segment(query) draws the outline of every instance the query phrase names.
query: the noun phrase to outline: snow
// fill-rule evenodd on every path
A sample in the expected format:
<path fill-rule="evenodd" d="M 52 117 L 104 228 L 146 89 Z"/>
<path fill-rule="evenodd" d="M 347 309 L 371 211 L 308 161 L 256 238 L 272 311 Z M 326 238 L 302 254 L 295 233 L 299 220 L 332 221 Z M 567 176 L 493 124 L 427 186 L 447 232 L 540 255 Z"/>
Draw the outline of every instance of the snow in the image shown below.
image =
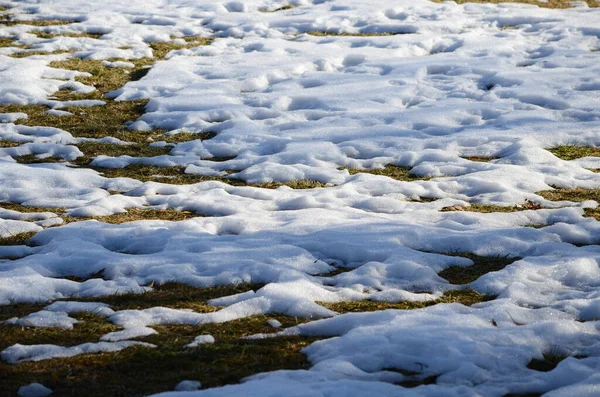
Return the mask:
<path fill-rule="evenodd" d="M 600 160 L 593 156 L 566 162 L 545 149 L 564 144 L 600 145 L 599 77 L 600 10 L 578 6 L 564 11 L 521 4 L 467 4 L 371 0 L 293 1 L 294 8 L 269 13 L 289 3 L 277 0 L 215 1 L 71 1 L 5 2 L 15 19 L 63 19 L 77 22 L 42 28 L 46 33 L 102 33 L 101 38 L 68 36 L 41 39 L 30 32 L 41 28 L 22 25 L 0 26 L 0 37 L 15 37 L 15 45 L 31 45 L 29 51 L 9 46 L 0 48 L 0 104 L 47 105 L 49 115 L 70 118 L 72 106 L 104 106 L 107 101 L 149 100 L 143 115 L 128 125 L 132 132 L 163 128 L 171 132 L 212 133 L 215 138 L 177 143 L 153 142 L 154 146 L 172 146 L 171 154 L 155 157 L 97 156 L 91 165 L 117 169 L 133 164 L 183 167 L 188 174 L 239 178 L 251 184 L 309 179 L 323 183 L 323 188 L 303 189 L 234 186 L 216 181 L 179 185 L 106 177 L 91 169 L 70 166 L 82 153 L 74 144 L 91 141 L 128 145 L 124 137 L 80 138 L 58 128 L 14 124 L 27 115 L 19 112 L 0 114 L 0 139 L 20 145 L 0 148 L 0 202 L 65 209 L 71 218 L 119 214 L 130 208 L 172 209 L 205 215 L 179 222 L 151 220 L 114 225 L 96 221 L 64 222 L 62 212 L 22 212 L 0 208 L 0 238 L 36 231 L 27 246 L 0 246 L 0 303 L 49 302 L 43 310 L 7 322 L 21 326 L 72 328 L 77 321 L 68 314 L 91 312 L 122 328 L 80 346 L 13 345 L 0 354 L 9 364 L 147 345 L 130 339 L 154 334 L 156 325 L 222 323 L 254 315 L 274 313 L 308 319 L 307 323 L 286 329 L 276 320 L 268 321 L 275 334 L 250 336 L 258 338 L 298 335 L 330 337 L 303 349 L 313 367 L 305 371 L 279 371 L 256 375 L 239 385 L 197 391 L 200 382 L 183 381 L 176 396 L 272 395 L 501 396 L 510 393 L 546 393 L 550 396 L 596 395 L 600 384 L 599 223 L 583 214 L 598 202 L 551 202 L 536 193 L 554 188 L 600 188 Z M 464 286 L 497 299 L 470 307 L 444 303 L 412 311 L 339 314 L 320 304 L 350 301 L 431 302 L 457 287 L 437 275 L 450 266 L 472 266 L 472 260 L 452 254 L 459 253 L 516 258 L 514 263 Z M 88 94 L 95 89 L 74 80 L 83 73 L 48 66 L 54 60 L 75 58 L 98 60 L 107 68 L 130 69 L 136 59 L 153 56 L 150 42 L 184 43 L 183 36 L 213 37 L 212 44 L 176 50 L 154 63 L 145 76 L 110 93 L 105 100 L 60 101 L 52 96 L 62 88 Z M 175 281 L 199 287 L 252 283 L 262 285 L 253 290 L 208 301 L 219 309 L 208 313 L 162 307 L 120 311 L 98 302 L 77 302 L 72 299 L 149 291 L 152 285 Z M 529 201 L 544 208 L 507 213 L 441 212 L 446 207 L 463 208 L 472 204 L 521 205 Z M 375 170 L 390 164 L 410 168 L 414 179 L 406 182 L 367 173 L 351 174 L 347 168 Z M 555 350 L 568 358 L 546 374 L 526 368 L 529 362 Z M 19 164 L 17 156 L 60 157 L 61 163 Z M 409 390 L 392 384 L 423 379 L 435 375 L 436 383 Z M 215 342 L 211 335 L 199 335 L 189 346 Z M 24 58 L 9 56 L 24 51 L 47 53 Z M 470 161 L 471 155 L 495 158 L 488 162 Z M 315 36 L 315 31 L 347 34 Z"/>
<path fill-rule="evenodd" d="M 196 337 L 195 337 L 193 341 L 190 343 L 186 345 L 186 347 L 191 348 L 196 347 L 202 344 L 211 344 L 215 343 L 215 338 L 211 335 L 200 335 Z"/>
<path fill-rule="evenodd" d="M 52 394 L 52 390 L 39 383 L 32 383 L 28 385 L 20 387 L 17 394 L 21 397 L 43 397 L 48 396 Z"/>
<path fill-rule="evenodd" d="M 177 384 L 174 390 L 178 392 L 185 391 L 191 391 L 198 390 L 202 386 L 200 382 L 198 381 L 186 380 Z"/>
<path fill-rule="evenodd" d="M 151 348 L 156 346 L 148 343 L 132 341 L 124 341 L 122 342 L 108 342 L 86 343 L 70 347 L 66 347 L 48 344 L 40 345 L 26 345 L 16 344 L 9 347 L 0 352 L 0 357 L 8 363 L 13 364 L 29 361 L 38 361 L 56 358 L 63 358 L 76 356 L 82 354 L 89 354 L 105 352 L 117 352 L 126 348 L 137 345 Z"/>

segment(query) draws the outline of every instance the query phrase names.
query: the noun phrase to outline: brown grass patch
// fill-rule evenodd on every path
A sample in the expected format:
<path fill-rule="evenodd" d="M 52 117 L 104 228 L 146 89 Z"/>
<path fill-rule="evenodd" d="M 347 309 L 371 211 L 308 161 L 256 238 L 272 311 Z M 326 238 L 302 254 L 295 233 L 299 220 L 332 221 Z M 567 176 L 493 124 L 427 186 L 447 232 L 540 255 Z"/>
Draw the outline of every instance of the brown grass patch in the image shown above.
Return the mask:
<path fill-rule="evenodd" d="M 402 167 L 389 164 L 381 169 L 374 169 L 366 170 L 368 169 L 348 168 L 340 168 L 341 170 L 345 169 L 352 175 L 360 173 L 369 173 L 369 174 L 385 176 L 401 181 L 427 180 L 432 178 L 428 177 L 421 177 L 410 173 L 410 168 L 406 167 Z"/>
<path fill-rule="evenodd" d="M 40 31 L 32 31 L 31 33 L 35 34 L 38 38 L 45 39 L 52 39 L 61 37 L 82 38 L 90 38 L 97 39 L 104 35 L 97 33 L 77 32 L 66 32 L 60 33 Z"/>
<path fill-rule="evenodd" d="M 456 0 L 456 3 L 461 4 L 475 3 L 490 4 L 514 3 L 518 3 L 534 5 L 544 8 L 565 9 L 572 8 L 572 1 L 566 0 L 549 0 L 546 2 L 542 2 L 534 0 L 515 0 L 511 1 L 501 0 Z M 600 7 L 600 2 L 593 0 L 583 0 L 586 1 L 589 7 Z M 444 0 L 430 0 L 437 3 L 442 3 Z"/>
<path fill-rule="evenodd" d="M 343 32 L 321 31 L 309 31 L 305 33 L 312 36 L 323 37 L 327 37 L 331 36 L 338 37 L 377 37 L 377 36 L 381 37 L 399 35 L 409 33 L 399 32 L 373 32 L 353 33 Z"/>
<path fill-rule="evenodd" d="M 506 213 L 522 211 L 529 210 L 537 210 L 543 208 L 539 204 L 529 200 L 526 200 L 524 203 L 516 205 L 510 206 L 504 206 L 481 204 L 472 204 L 468 206 L 458 206 L 460 205 L 445 207 L 440 210 L 442 212 L 451 212 L 464 211 L 468 212 L 491 213 Z"/>
<path fill-rule="evenodd" d="M 489 162 L 497 159 L 496 157 L 492 157 L 476 156 L 471 156 L 467 157 L 463 157 L 464 159 L 469 160 L 475 162 Z"/>
<path fill-rule="evenodd" d="M 515 257 L 484 257 L 468 253 L 462 253 L 458 254 L 454 254 L 451 256 L 459 256 L 471 259 L 474 263 L 473 265 L 466 267 L 452 266 L 440 271 L 439 276 L 456 285 L 462 285 L 470 283 L 476 280 L 483 275 L 492 272 L 501 270 L 521 258 Z"/>
<path fill-rule="evenodd" d="M 584 157 L 600 157 L 600 149 L 595 147 L 584 146 L 568 145 L 563 145 L 557 147 L 546 149 L 556 156 L 564 160 L 572 160 Z"/>
<path fill-rule="evenodd" d="M 296 6 L 289 4 L 272 10 L 265 9 L 261 10 L 259 10 L 260 12 L 269 13 L 281 11 L 292 9 L 296 7 Z"/>
<path fill-rule="evenodd" d="M 446 292 L 442 297 L 434 301 L 422 302 L 404 302 L 396 303 L 378 302 L 367 300 L 351 302 L 346 301 L 334 303 L 318 302 L 322 306 L 339 313 L 360 312 L 365 312 L 385 310 L 389 309 L 404 310 L 410 310 L 419 309 L 435 305 L 441 303 L 458 303 L 469 306 L 494 299 L 491 296 L 479 294 L 478 292 L 468 289 L 456 290 Z"/>
<path fill-rule="evenodd" d="M 161 42 L 149 43 L 149 44 L 153 51 L 153 55 L 157 58 L 164 58 L 170 51 L 196 47 L 199 46 L 208 45 L 212 43 L 213 39 L 211 38 L 195 36 L 185 36 L 183 37 L 177 37 L 177 39 L 182 39 L 186 41 L 186 44 L 181 44 L 170 42 Z"/>
<path fill-rule="evenodd" d="M 156 220 L 176 222 L 203 216 L 203 215 L 188 211 L 177 211 L 173 209 L 160 210 L 153 209 L 128 208 L 126 212 L 106 216 L 88 217 L 71 217 L 67 216 L 62 218 L 68 223 L 89 220 L 95 220 L 106 223 L 113 224 L 118 224 L 146 220 Z"/>
<path fill-rule="evenodd" d="M 0 140 L 0 148 L 6 148 L 17 147 L 23 144 L 25 142 L 15 142 L 3 140 Z"/>
<path fill-rule="evenodd" d="M 28 240 L 36 234 L 35 232 L 27 232 L 23 233 L 19 233 L 8 237 L 0 238 L 0 246 L 26 245 L 27 240 Z"/>
<path fill-rule="evenodd" d="M 66 25 L 74 23 L 78 23 L 81 21 L 71 20 L 62 20 L 54 19 L 42 20 L 44 19 L 36 20 L 22 20 L 11 19 L 7 20 L 0 20 L 0 26 L 8 26 L 23 25 L 41 27 L 53 26 Z"/>

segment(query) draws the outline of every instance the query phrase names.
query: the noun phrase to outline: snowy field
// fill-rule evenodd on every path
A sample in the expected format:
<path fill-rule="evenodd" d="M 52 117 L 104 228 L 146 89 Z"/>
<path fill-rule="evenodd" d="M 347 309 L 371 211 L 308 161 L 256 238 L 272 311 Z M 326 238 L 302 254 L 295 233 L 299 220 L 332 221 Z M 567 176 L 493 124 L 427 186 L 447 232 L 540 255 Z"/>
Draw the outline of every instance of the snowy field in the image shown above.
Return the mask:
<path fill-rule="evenodd" d="M 182 373 L 176 383 L 163 382 L 155 389 L 131 388 L 111 395 L 139 395 L 171 391 L 170 396 L 570 396 L 599 396 L 600 392 L 600 215 L 595 199 L 600 199 L 600 101 L 600 9 L 581 1 L 566 9 L 541 8 L 530 4 L 468 4 L 375 0 L 106 0 L 0 1 L 4 9 L 0 30 L 0 345 L 0 389 L 26 396 L 65 395 L 89 393 L 84 383 L 74 387 L 51 373 L 82 359 L 91 366 L 163 349 L 161 343 L 180 343 L 182 367 L 224 347 L 225 330 L 234 329 L 237 346 L 274 346 L 281 341 L 296 341 L 307 364 L 252 369 L 242 383 L 223 387 L 204 373 Z M 122 295 L 139 302 L 161 293 L 164 284 L 205 296 L 183 305 L 159 299 L 128 305 L 115 305 Z M 70 337 L 87 324 L 98 324 L 91 335 Z M 242 332 L 234 327 L 252 322 L 263 324 Z M 243 349 L 234 353 L 241 361 L 250 354 Z"/>

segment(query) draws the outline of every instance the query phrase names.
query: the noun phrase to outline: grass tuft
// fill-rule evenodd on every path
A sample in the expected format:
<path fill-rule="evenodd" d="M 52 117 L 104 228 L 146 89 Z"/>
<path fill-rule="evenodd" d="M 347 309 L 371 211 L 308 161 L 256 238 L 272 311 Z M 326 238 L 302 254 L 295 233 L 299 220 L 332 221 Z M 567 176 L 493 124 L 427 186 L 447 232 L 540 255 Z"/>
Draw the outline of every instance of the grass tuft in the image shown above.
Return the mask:
<path fill-rule="evenodd" d="M 397 166 L 389 164 L 381 169 L 373 169 L 369 170 L 354 168 L 340 168 L 341 170 L 345 169 L 352 175 L 360 173 L 369 173 L 369 174 L 385 176 L 401 181 L 427 180 L 432 178 L 426 177 L 421 177 L 410 173 L 410 168 Z"/>
<path fill-rule="evenodd" d="M 584 157 L 600 157 L 600 149 L 595 147 L 586 146 L 566 145 L 562 145 L 554 148 L 546 149 L 556 156 L 564 160 L 572 160 Z"/>
<path fill-rule="evenodd" d="M 360 312 L 368 312 L 392 309 L 401 310 L 410 310 L 419 309 L 435 305 L 441 303 L 459 303 L 468 306 L 478 303 L 488 301 L 494 298 L 487 295 L 483 295 L 473 290 L 467 289 L 447 291 L 442 297 L 436 300 L 425 302 L 403 302 L 397 303 L 379 302 L 367 300 L 349 302 L 351 301 L 338 302 L 334 303 L 318 302 L 322 306 L 339 313 Z"/>
<path fill-rule="evenodd" d="M 26 232 L 24 233 L 20 233 L 7 237 L 0 237 L 0 246 L 26 245 L 27 241 L 37 233 L 33 232 Z"/>
<path fill-rule="evenodd" d="M 545 353 L 542 359 L 533 359 L 528 363 L 527 368 L 537 371 L 543 372 L 547 372 L 551 371 L 558 366 L 559 363 L 569 356 L 557 353 Z"/>
<path fill-rule="evenodd" d="M 338 37 L 378 37 L 391 36 L 405 34 L 407 33 L 402 32 L 372 32 L 352 33 L 344 32 L 322 31 L 309 31 L 305 33 L 312 36 L 323 37 L 333 36 Z"/>
<path fill-rule="evenodd" d="M 506 213 L 522 211 L 529 210 L 537 210 L 542 208 L 541 205 L 530 200 L 526 200 L 524 203 L 511 206 L 503 206 L 483 204 L 472 204 L 468 206 L 460 206 L 458 205 L 454 206 L 444 207 L 439 211 L 444 212 L 448 212 L 465 211 L 469 212 L 490 213 Z"/>
<path fill-rule="evenodd" d="M 509 257 L 485 257 L 476 255 L 469 253 L 461 253 L 457 254 L 450 254 L 453 256 L 459 256 L 471 259 L 474 263 L 473 265 L 466 267 L 452 266 L 440 271 L 439 276 L 445 279 L 449 282 L 456 285 L 462 285 L 470 283 L 476 280 L 483 275 L 492 272 L 498 271 L 503 269 L 507 266 L 520 259 L 517 257 L 507 258 Z"/>
<path fill-rule="evenodd" d="M 456 3 L 461 4 L 475 3 L 490 4 L 515 3 L 529 4 L 544 8 L 561 9 L 573 8 L 573 0 L 550 0 L 543 2 L 536 0 L 513 0 L 509 1 L 505 0 L 455 0 Z M 596 7 L 600 7 L 600 2 L 593 0 L 583 0 L 592 8 Z M 443 3 L 444 0 L 430 0 L 437 3 Z"/>

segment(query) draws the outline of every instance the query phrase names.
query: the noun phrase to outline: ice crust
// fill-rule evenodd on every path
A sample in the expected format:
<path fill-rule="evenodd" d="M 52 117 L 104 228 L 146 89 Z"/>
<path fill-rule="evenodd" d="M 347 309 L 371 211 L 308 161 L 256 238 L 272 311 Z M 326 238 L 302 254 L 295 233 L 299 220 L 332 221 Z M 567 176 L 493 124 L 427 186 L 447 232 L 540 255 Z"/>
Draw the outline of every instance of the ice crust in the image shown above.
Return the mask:
<path fill-rule="evenodd" d="M 150 158 L 98 156 L 91 165 L 117 169 L 133 164 L 186 167 L 186 173 L 240 178 L 250 183 L 311 179 L 325 184 L 323 188 L 301 190 L 233 186 L 215 181 L 183 186 L 106 177 L 93 170 L 68 165 L 83 154 L 74 144 L 89 140 L 56 128 L 18 125 L 23 113 L 0 113 L 0 139 L 21 145 L 0 148 L 0 202 L 64 209 L 73 217 L 112 215 L 134 208 L 186 210 L 206 215 L 180 222 L 144 221 L 115 225 L 90 220 L 67 224 L 54 212 L 23 213 L 0 208 L 0 238 L 37 231 L 27 246 L 0 246 L 0 304 L 19 302 L 50 302 L 42 311 L 7 321 L 20 326 L 71 328 L 77 321 L 68 314 L 89 311 L 123 328 L 82 346 L 14 345 L 0 353 L 8 363 L 117 350 L 141 343 L 129 339 L 153 334 L 155 325 L 220 323 L 259 314 L 278 313 L 315 320 L 286 330 L 272 320 L 274 334 L 252 336 L 258 338 L 298 335 L 329 337 L 304 349 L 313 367 L 306 371 L 279 371 L 253 376 L 240 385 L 171 394 L 175 396 L 281 395 L 316 396 L 368 395 L 373 396 L 502 396 L 509 393 L 545 393 L 549 396 L 591 396 L 598 393 L 600 361 L 600 226 L 583 212 L 599 203 L 550 202 L 535 193 L 556 187 L 598 189 L 600 160 L 590 157 L 566 162 L 545 149 L 566 144 L 600 145 L 600 10 L 582 7 L 558 11 L 517 4 L 491 5 L 372 0 L 293 1 L 294 8 L 269 13 L 289 3 L 283 1 L 143 0 L 4 2 L 15 19 L 65 19 L 77 22 L 43 28 L 48 33 L 102 33 L 101 38 L 75 37 L 37 38 L 26 25 L 0 26 L 0 37 L 15 37 L 15 46 L 0 47 L 0 104 L 46 104 L 51 114 L 69 118 L 69 106 L 102 106 L 104 101 L 58 101 L 51 95 L 64 88 L 86 93 L 95 89 L 73 80 L 82 73 L 49 67 L 51 61 L 72 57 L 101 60 L 106 67 L 128 69 L 136 58 L 153 56 L 149 42 L 183 41 L 182 36 L 213 37 L 211 45 L 174 51 L 154 64 L 147 75 L 109 94 L 116 101 L 150 99 L 143 116 L 129 125 L 133 131 L 163 128 L 174 132 L 214 133 L 213 139 L 177 143 L 168 155 Z M 450 254 L 459 252 L 515 258 L 516 262 L 464 286 L 497 299 L 470 307 L 450 303 L 412 311 L 393 310 L 339 315 L 318 303 L 367 300 L 382 302 L 431 302 L 456 287 L 437 275 L 443 268 L 473 265 L 472 260 Z M 50 301 L 149 291 L 153 285 L 172 281 L 200 287 L 245 283 L 260 285 L 254 290 L 209 301 L 222 309 L 208 313 L 162 307 L 119 311 L 97 302 Z M 531 200 L 545 208 L 508 213 L 440 212 L 441 208 L 479 203 L 512 206 Z M 379 169 L 389 164 L 410 168 L 416 179 L 407 182 L 365 173 L 351 175 L 346 168 Z M 550 372 L 533 371 L 526 364 L 551 352 L 568 357 Z M 19 164 L 17 156 L 58 157 L 63 163 Z M 437 383 L 409 389 L 394 385 L 434 377 Z M 25 50 L 49 53 L 23 58 L 8 56 Z M 77 282 L 64 276 L 87 278 L 97 273 L 104 277 Z M 347 34 L 339 36 L 313 36 L 313 31 Z M 487 163 L 469 160 L 471 156 L 495 158 Z M 128 144 L 112 136 L 99 141 Z M 50 54 L 58 50 L 75 51 L 71 54 Z"/>

